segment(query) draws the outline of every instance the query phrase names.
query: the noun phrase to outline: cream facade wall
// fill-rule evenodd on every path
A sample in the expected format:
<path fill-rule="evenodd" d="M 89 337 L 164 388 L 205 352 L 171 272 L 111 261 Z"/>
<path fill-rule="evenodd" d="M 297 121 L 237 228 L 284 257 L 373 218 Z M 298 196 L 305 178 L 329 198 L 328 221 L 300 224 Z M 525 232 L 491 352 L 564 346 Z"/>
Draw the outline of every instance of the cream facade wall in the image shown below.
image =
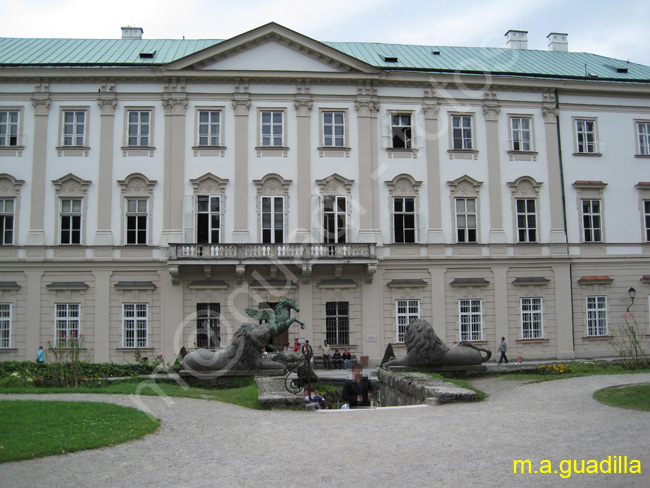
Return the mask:
<path fill-rule="evenodd" d="M 471 341 L 496 351 L 501 335 L 509 340 L 511 355 L 532 359 L 562 359 L 612 356 L 611 334 L 630 302 L 626 290 L 637 289 L 634 311 L 640 324 L 648 328 L 650 299 L 650 247 L 645 237 L 644 202 L 650 199 L 645 157 L 638 157 L 635 120 L 650 120 L 650 98 L 646 85 L 631 88 L 613 83 L 593 87 L 580 83 L 501 78 L 498 84 L 461 89 L 452 75 L 437 75 L 434 85 L 428 74 L 377 72 L 350 59 L 346 71 L 276 43 L 262 43 L 215 61 L 205 52 L 205 64 L 117 74 L 84 70 L 73 83 L 57 70 L 43 70 L 36 88 L 0 71 L 0 108 L 21 111 L 21 154 L 0 148 L 0 198 L 16 199 L 13 242 L 0 246 L 0 305 L 10 305 L 10 341 L 0 348 L 0 360 L 32 359 L 40 346 L 55 338 L 56 304 L 78 304 L 80 331 L 93 361 L 130 361 L 137 348 L 144 355 L 176 356 L 181 347 L 198 347 L 198 304 L 218 304 L 221 347 L 247 317 L 242 310 L 289 297 L 297 300 L 307 329 L 292 329 L 286 339 L 307 338 L 318 347 L 328 335 L 328 323 L 336 322 L 347 331 L 347 343 L 333 344 L 378 363 L 389 343 L 397 344 L 400 307 L 409 303 L 449 344 L 464 340 L 462 322 L 477 319 L 478 333 Z M 323 196 L 346 196 L 346 243 L 323 243 Z M 198 243 L 198 195 L 220 197 L 220 242 Z M 283 197 L 283 243 L 262 243 L 262 196 Z M 68 197 L 83 200 L 81 243 L 62 245 L 60 200 Z M 127 245 L 126 199 L 147 200 L 147 243 Z M 393 198 L 414 199 L 416 228 L 413 243 L 396 243 Z M 62 147 L 62 111 L 83 110 L 87 114 L 85 147 Z M 582 199 L 602 201 L 604 242 L 583 242 Z M 477 241 L 458 243 L 456 199 L 476 198 Z M 146 341 L 138 347 L 125 343 L 125 304 L 146 306 Z M 151 143 L 143 147 L 127 145 L 128 110 L 151 111 Z M 262 147 L 260 111 L 282 111 L 284 143 L 280 147 Z M 198 114 L 202 109 L 220 112 L 220 146 L 200 147 L 198 140 Z M 536 238 L 531 242 L 518 242 L 516 200 L 535 199 Z M 599 152 L 593 155 L 576 155 L 575 119 L 596 120 Z M 323 111 L 345 114 L 345 146 L 323 148 Z M 394 114 L 410 114 L 414 145 L 405 149 L 392 148 L 390 118 Z M 456 114 L 472 117 L 472 150 L 453 150 L 450 121 Z M 531 120 L 532 150 L 515 152 L 512 146 L 511 117 L 525 117 Z M 605 297 L 608 330 L 589 334 L 587 297 Z M 524 303 L 540 304 L 534 337 L 526 337 L 522 323 Z M 345 303 L 345 318 L 329 316 L 335 303 Z M 273 56 L 283 69 L 262 71 Z M 463 304 L 471 304 L 481 310 L 471 318 Z"/>

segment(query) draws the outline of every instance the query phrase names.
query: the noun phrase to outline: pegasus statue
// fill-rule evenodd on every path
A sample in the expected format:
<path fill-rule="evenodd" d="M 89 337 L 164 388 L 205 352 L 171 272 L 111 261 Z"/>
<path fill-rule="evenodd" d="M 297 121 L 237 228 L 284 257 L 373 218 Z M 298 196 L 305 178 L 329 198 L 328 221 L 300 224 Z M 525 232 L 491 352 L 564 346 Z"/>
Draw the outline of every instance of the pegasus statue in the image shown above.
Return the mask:
<path fill-rule="evenodd" d="M 306 324 L 295 317 L 291 317 L 291 311 L 299 312 L 300 311 L 294 299 L 284 299 L 277 303 L 275 311 L 270 308 L 257 309 L 247 308 L 246 313 L 259 322 L 245 323 L 238 329 L 224 348 L 216 351 L 205 349 L 198 349 L 186 355 L 181 363 L 183 369 L 193 372 L 207 372 L 221 370 L 283 369 L 284 365 L 269 359 L 262 358 L 261 349 L 270 345 L 271 338 L 286 332 L 293 323 L 299 323 L 304 330 Z M 261 325 L 259 321 L 264 321 Z"/>

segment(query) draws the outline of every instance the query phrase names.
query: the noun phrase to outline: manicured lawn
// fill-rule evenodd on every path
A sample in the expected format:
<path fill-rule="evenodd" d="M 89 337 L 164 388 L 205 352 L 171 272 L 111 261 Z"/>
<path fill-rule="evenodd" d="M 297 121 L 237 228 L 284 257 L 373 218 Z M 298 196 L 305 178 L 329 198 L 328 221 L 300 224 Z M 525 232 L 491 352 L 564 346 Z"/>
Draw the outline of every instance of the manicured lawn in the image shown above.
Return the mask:
<path fill-rule="evenodd" d="M 108 446 L 139 438 L 158 429 L 159 421 L 138 410 L 106 403 L 44 401 L 0 401 L 0 462 L 14 461 Z"/>
<path fill-rule="evenodd" d="M 532 383 L 552 380 L 564 378 L 578 377 L 594 375 L 604 375 L 625 374 L 650 373 L 649 368 L 631 370 L 623 368 L 621 365 L 610 363 L 606 361 L 570 361 L 566 362 L 551 363 L 539 366 L 536 372 L 528 372 L 520 373 L 508 371 L 504 371 L 502 375 L 504 379 L 521 380 L 528 380 Z"/>
<path fill-rule="evenodd" d="M 650 384 L 640 384 L 638 385 L 623 385 L 602 389 L 594 393 L 594 398 L 599 401 L 606 404 L 623 408 L 646 411 L 650 411 Z"/>

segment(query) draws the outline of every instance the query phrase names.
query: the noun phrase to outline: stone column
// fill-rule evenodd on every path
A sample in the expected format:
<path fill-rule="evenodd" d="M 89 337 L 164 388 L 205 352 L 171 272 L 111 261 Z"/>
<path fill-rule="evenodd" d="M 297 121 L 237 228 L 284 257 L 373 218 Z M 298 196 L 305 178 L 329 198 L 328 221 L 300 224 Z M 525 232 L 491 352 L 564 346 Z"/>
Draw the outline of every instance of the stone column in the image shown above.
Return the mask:
<path fill-rule="evenodd" d="M 434 244 L 445 244 L 442 222 L 440 186 L 441 182 L 440 169 L 438 120 L 440 105 L 435 98 L 422 104 L 425 120 L 425 138 L 427 165 L 428 220 L 428 229 L 427 242 Z"/>
<path fill-rule="evenodd" d="M 489 239 L 489 244 L 506 244 L 506 239 L 503 224 L 502 201 L 502 191 L 500 165 L 499 143 L 498 120 L 500 109 L 495 100 L 496 95 L 492 94 L 490 100 L 487 101 L 483 108 L 486 125 L 487 153 L 490 207 L 490 217 L 491 225 Z"/>
<path fill-rule="evenodd" d="M 313 104 L 309 96 L 302 95 L 298 95 L 293 103 L 296 109 L 297 123 L 297 193 L 298 215 L 298 226 L 295 238 L 298 243 L 308 242 L 312 242 L 311 229 L 311 190 L 312 186 L 311 177 L 311 112 Z"/>
<path fill-rule="evenodd" d="M 248 176 L 248 132 L 250 103 L 250 97 L 248 93 L 235 93 L 232 101 L 235 117 L 235 148 L 234 155 L 235 167 L 234 216 L 233 243 L 246 243 L 250 242 L 250 232 L 248 226 L 248 189 L 249 185 Z"/>
<path fill-rule="evenodd" d="M 113 246 L 113 240 L 111 224 L 112 196 L 114 184 L 113 171 L 115 109 L 117 104 L 117 100 L 113 84 L 103 87 L 97 101 L 100 108 L 101 121 L 100 126 L 99 157 L 99 168 L 97 186 L 98 191 L 97 216 L 97 228 L 94 245 L 99 246 Z"/>
<path fill-rule="evenodd" d="M 358 123 L 359 171 L 360 219 L 359 242 L 373 242 L 382 243 L 379 223 L 378 200 L 378 183 L 379 179 L 378 168 L 378 120 L 379 102 L 367 97 L 358 97 L 356 104 Z"/>
<path fill-rule="evenodd" d="M 546 142 L 547 164 L 548 176 L 549 200 L 551 215 L 551 226 L 549 240 L 551 244 L 567 244 L 564 222 L 563 206 L 562 177 L 559 155 L 558 132 L 558 125 L 559 111 L 551 103 L 545 103 L 542 108 L 544 119 Z M 553 246 L 554 254 L 559 251 L 566 255 L 566 247 L 558 246 Z M 551 92 L 544 95 L 552 102 L 556 97 Z"/>
<path fill-rule="evenodd" d="M 188 100 L 184 87 L 179 87 L 179 91 L 165 91 L 162 101 L 165 112 L 164 168 L 163 205 L 163 229 L 161 239 L 161 246 L 167 246 L 170 242 L 183 243 L 183 204 L 185 173 L 185 155 L 186 151 L 185 142 L 186 111 Z"/>
<path fill-rule="evenodd" d="M 31 202 L 30 227 L 27 238 L 27 245 L 32 246 L 44 246 L 45 242 L 44 219 L 45 203 L 46 181 L 47 135 L 49 110 L 51 101 L 48 86 L 44 85 L 41 91 L 35 92 L 32 99 L 32 104 L 34 108 L 35 121 L 34 128 L 34 145 L 31 182 Z M 42 253 L 35 257 L 32 250 L 29 257 L 39 258 Z"/>

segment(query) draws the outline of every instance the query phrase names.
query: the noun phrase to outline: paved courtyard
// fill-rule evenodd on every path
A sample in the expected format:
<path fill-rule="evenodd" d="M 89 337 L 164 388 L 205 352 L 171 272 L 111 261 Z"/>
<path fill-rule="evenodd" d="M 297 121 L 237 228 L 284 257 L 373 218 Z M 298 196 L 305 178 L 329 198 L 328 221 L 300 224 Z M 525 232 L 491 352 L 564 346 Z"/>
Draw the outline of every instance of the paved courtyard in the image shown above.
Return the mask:
<path fill-rule="evenodd" d="M 496 378 L 476 380 L 475 385 L 491 395 L 485 402 L 427 407 L 391 408 L 360 411 L 255 411 L 228 404 L 188 399 L 145 397 L 140 401 L 163 421 L 160 430 L 144 439 L 102 449 L 0 465 L 0 487 L 198 487 L 401 487 L 405 486 L 476 487 L 650 487 L 650 413 L 613 408 L 596 402 L 591 395 L 598 389 L 617 384 L 650 382 L 650 374 L 574 378 L 536 384 L 523 384 Z M 642 474 L 576 474 L 562 478 L 561 461 L 604 460 L 619 455 L 641 462 Z M 97 395 L 0 395 L 0 399 L 23 398 L 106 401 L 137 407 L 129 397 Z M 549 460 L 557 474 L 513 474 L 513 459 L 530 459 L 533 472 L 543 460 Z M 568 475 L 566 461 L 562 466 Z"/>

